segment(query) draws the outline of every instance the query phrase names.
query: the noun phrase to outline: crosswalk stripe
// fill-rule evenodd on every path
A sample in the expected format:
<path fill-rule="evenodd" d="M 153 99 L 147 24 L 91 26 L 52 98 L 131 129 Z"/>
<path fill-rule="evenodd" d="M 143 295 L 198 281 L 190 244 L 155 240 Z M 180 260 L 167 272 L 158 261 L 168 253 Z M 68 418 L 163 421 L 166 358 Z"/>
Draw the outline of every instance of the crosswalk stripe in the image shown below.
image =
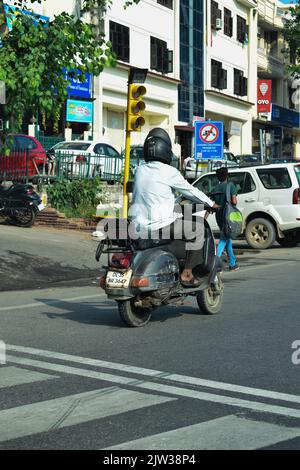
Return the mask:
<path fill-rule="evenodd" d="M 206 387 L 210 388 L 260 397 L 296 403 L 300 403 L 300 396 L 291 394 L 262 389 L 254 388 L 216 381 L 176 374 L 169 373 L 157 370 L 143 368 L 95 359 L 71 355 L 33 348 L 11 345 L 6 345 L 7 351 L 12 351 L 44 357 L 52 359 L 56 359 L 86 365 L 110 369 L 117 371 L 148 376 L 148 377 L 177 382 L 188 385 L 193 385 Z"/>
<path fill-rule="evenodd" d="M 97 390 L 81 393 L 22 406 L 0 411 L 0 442 L 6 441 L 39 433 L 46 432 L 78 424 L 143 408 L 176 400 L 172 398 L 132 391 L 115 387 L 110 387 Z"/>
<path fill-rule="evenodd" d="M 232 406 L 262 412 L 275 414 L 290 417 L 300 418 L 300 409 L 295 409 L 281 406 L 258 402 L 232 397 L 197 391 L 198 390 L 189 389 L 142 380 L 90 370 L 77 368 L 64 365 L 29 359 L 20 357 L 8 356 L 6 361 L 10 362 L 44 369 L 63 373 L 88 377 L 96 379 L 135 387 L 153 392 L 169 394 L 177 397 L 179 396 Z"/>
<path fill-rule="evenodd" d="M 8 366 L 0 367 L 0 388 L 4 388 L 18 385 L 25 384 L 52 379 L 58 378 L 58 376 L 45 374 L 40 372 L 26 370 L 12 366 L 8 367 Z"/>
<path fill-rule="evenodd" d="M 105 450 L 194 450 L 252 450 L 265 447 L 300 436 L 300 428 L 290 428 L 269 423 L 250 420 L 232 415 L 219 418 L 205 422 L 154 435 L 106 448 Z M 156 465 L 158 469 L 160 465 Z"/>

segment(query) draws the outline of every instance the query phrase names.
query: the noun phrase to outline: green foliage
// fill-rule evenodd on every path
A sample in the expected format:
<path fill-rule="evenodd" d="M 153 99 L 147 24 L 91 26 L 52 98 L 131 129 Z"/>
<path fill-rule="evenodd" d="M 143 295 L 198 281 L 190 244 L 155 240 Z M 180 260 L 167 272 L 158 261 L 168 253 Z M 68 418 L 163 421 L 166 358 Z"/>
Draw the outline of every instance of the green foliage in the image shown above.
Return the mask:
<path fill-rule="evenodd" d="M 289 71 L 298 79 L 300 76 L 300 14 L 300 4 L 299 2 L 289 9 L 289 14 L 290 18 L 285 20 L 284 33 L 284 37 L 288 44 L 288 48 L 285 50 L 286 54 L 290 56 L 292 64 L 288 66 Z"/>
<path fill-rule="evenodd" d="M 97 205 L 105 199 L 105 190 L 101 181 L 100 178 L 95 178 L 90 180 L 84 179 L 70 181 L 68 180 L 61 180 L 48 187 L 47 191 L 49 199 L 49 201 L 53 207 L 64 212 L 67 216 L 78 217 L 91 217 L 95 215 Z"/>
<path fill-rule="evenodd" d="M 67 97 L 66 89 L 68 82 L 62 73 L 64 67 L 69 73 L 69 77 L 84 81 L 86 71 L 98 77 L 105 66 L 115 66 L 116 60 L 110 42 L 106 42 L 104 33 L 97 27 L 84 21 L 81 15 L 88 12 L 92 12 L 98 16 L 98 23 L 101 24 L 101 19 L 111 4 L 113 0 L 85 0 L 77 4 L 82 5 L 81 14 L 77 11 L 72 16 L 64 11 L 48 23 L 42 23 L 34 24 L 34 19 L 27 15 L 12 16 L 13 20 L 13 30 L 3 33 L 3 0 L 0 0 L 0 30 L 2 47 L 0 49 L 0 80 L 6 83 L 7 103 L 5 107 L 5 117 L 10 123 L 10 131 L 16 132 L 20 131 L 26 110 L 31 109 L 34 116 L 37 111 L 56 120 Z M 14 6 L 29 9 L 31 3 L 42 3 L 42 0 L 14 0 Z M 124 8 L 140 0 L 124 1 Z"/>

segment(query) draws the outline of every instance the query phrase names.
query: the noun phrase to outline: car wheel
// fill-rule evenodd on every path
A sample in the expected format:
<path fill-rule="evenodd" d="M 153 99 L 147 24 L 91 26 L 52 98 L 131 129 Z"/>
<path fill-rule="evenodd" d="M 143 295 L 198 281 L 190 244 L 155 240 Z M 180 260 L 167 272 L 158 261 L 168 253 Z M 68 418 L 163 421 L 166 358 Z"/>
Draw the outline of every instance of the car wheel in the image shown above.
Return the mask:
<path fill-rule="evenodd" d="M 247 241 L 251 248 L 260 249 L 266 249 L 270 247 L 274 244 L 276 236 L 275 229 L 274 225 L 269 220 L 262 218 L 257 218 L 250 221 L 247 225 L 245 235 Z"/>
<path fill-rule="evenodd" d="M 293 247 L 297 246 L 300 242 L 300 233 L 297 231 L 298 232 L 294 232 L 286 234 L 284 238 L 278 238 L 277 241 L 282 247 Z"/>

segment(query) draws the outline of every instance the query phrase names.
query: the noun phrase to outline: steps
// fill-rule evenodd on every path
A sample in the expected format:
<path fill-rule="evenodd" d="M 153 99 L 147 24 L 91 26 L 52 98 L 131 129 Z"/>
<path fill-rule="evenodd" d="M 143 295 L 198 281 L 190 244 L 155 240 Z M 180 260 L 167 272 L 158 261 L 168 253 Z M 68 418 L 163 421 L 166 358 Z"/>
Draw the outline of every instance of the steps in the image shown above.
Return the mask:
<path fill-rule="evenodd" d="M 59 229 L 80 230 L 82 231 L 91 232 L 95 230 L 97 223 L 97 221 L 90 220 L 86 219 L 69 219 L 65 217 L 65 215 L 50 207 L 48 207 L 42 211 L 38 213 L 35 225 L 42 226 L 48 226 L 53 227 Z"/>

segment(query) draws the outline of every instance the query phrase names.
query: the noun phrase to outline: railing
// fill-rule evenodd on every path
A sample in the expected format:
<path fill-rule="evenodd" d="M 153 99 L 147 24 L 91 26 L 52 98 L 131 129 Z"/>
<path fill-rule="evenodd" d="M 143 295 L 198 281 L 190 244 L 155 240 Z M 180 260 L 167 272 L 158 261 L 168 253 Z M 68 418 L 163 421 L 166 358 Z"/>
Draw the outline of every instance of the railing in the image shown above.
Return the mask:
<path fill-rule="evenodd" d="M 8 156 L 0 156 L 0 181 L 53 181 L 59 179 L 89 179 L 99 177 L 101 180 L 115 183 L 121 182 L 123 173 L 124 163 L 124 159 L 120 157 L 111 157 L 104 155 L 96 155 L 84 154 L 76 155 L 69 153 L 58 152 L 54 155 L 48 158 L 44 153 L 39 156 L 36 152 L 33 156 L 30 151 L 18 152 L 14 151 Z"/>

